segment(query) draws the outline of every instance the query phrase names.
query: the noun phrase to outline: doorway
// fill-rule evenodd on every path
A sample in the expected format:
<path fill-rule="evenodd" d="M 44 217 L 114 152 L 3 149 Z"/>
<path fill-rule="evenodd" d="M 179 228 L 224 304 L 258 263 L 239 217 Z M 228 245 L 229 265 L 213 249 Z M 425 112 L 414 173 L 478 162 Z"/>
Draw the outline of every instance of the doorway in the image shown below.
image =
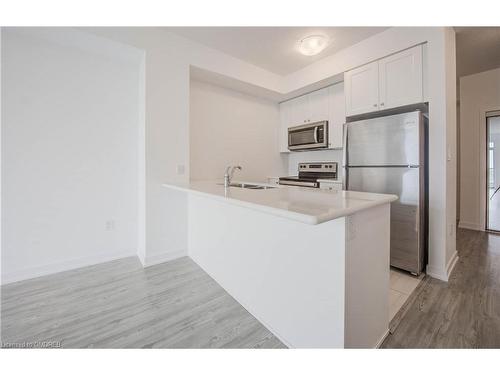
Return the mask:
<path fill-rule="evenodd" d="M 491 231 L 500 232 L 500 111 L 488 112 L 486 115 L 486 165 L 487 169 L 486 172 L 486 230 Z"/>

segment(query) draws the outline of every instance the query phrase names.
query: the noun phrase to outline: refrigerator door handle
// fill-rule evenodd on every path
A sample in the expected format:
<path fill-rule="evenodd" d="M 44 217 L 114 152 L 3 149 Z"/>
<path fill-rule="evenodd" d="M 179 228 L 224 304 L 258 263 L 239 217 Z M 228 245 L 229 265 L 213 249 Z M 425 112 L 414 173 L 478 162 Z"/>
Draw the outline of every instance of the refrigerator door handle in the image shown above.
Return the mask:
<path fill-rule="evenodd" d="M 343 176 L 342 180 L 343 184 L 343 190 L 347 190 L 348 189 L 348 185 L 347 181 L 348 177 L 347 168 L 348 163 L 347 160 L 347 142 L 348 124 L 344 122 L 343 127 L 343 142 L 342 163 L 342 170 Z"/>

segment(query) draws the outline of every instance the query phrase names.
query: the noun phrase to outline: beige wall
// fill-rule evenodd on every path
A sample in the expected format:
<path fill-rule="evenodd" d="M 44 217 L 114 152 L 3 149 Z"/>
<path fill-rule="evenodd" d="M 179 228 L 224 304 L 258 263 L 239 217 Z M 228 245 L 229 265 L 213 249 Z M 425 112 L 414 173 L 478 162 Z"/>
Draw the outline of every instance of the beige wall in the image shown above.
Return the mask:
<path fill-rule="evenodd" d="M 191 81 L 190 90 L 190 176 L 192 180 L 199 180 L 222 179 L 226 165 L 241 165 L 244 170 L 236 172 L 235 179 L 254 181 L 265 181 L 267 176 L 279 176 L 286 172 L 286 156 L 280 155 L 278 147 L 279 108 L 277 103 L 244 94 L 207 83 L 196 81 Z"/>
<path fill-rule="evenodd" d="M 495 109 L 500 110 L 500 68 L 460 78 L 460 155 L 461 159 L 460 168 L 460 227 L 484 230 L 484 220 L 483 216 L 484 200 L 481 192 L 484 188 L 480 171 L 485 169 L 484 162 L 484 157 L 481 157 L 481 143 L 485 143 L 485 124 L 482 114 L 486 111 Z"/>

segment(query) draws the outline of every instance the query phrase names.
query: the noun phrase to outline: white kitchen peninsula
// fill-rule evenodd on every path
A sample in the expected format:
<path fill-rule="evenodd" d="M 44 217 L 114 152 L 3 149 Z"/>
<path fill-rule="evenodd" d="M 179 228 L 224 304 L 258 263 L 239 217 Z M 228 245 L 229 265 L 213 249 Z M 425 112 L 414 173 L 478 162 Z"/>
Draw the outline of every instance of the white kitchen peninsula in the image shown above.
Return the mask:
<path fill-rule="evenodd" d="M 390 203 L 398 197 L 389 195 L 280 186 L 275 188 L 258 190 L 235 187 L 226 188 L 215 182 L 196 182 L 186 185 L 164 184 L 166 188 L 184 191 L 189 197 L 188 255 L 288 347 L 311 348 L 376 347 L 388 332 L 389 316 L 389 271 Z"/>

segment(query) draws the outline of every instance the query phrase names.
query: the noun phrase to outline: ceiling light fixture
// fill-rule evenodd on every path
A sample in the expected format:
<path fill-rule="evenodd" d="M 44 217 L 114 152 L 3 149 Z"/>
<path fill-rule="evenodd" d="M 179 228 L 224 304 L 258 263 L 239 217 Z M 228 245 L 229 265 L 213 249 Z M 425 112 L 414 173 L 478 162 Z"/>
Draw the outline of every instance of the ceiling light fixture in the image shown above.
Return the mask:
<path fill-rule="evenodd" d="M 318 54 L 324 50 L 328 44 L 328 40 L 325 36 L 319 35 L 313 35 L 303 38 L 299 43 L 299 51 L 304 55 L 309 56 L 313 56 Z"/>

